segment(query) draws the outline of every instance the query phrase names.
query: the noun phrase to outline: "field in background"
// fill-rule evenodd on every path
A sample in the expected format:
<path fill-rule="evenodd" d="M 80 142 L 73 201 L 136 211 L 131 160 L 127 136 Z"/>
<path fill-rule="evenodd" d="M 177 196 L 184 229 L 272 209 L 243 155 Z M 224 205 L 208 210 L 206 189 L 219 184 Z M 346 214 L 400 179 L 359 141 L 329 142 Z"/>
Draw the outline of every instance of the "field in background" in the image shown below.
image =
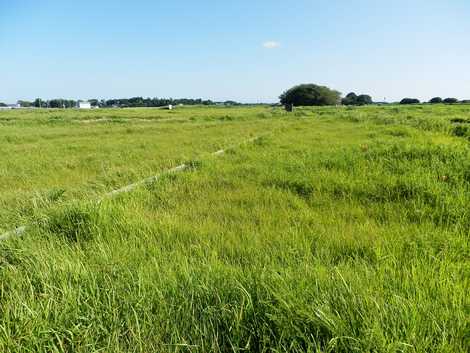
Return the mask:
<path fill-rule="evenodd" d="M 0 113 L 0 186 L 0 232 L 22 222 L 33 213 L 36 208 L 42 209 L 50 201 L 96 198 L 107 192 L 216 150 L 271 131 L 283 122 L 278 119 L 267 121 L 265 115 L 281 117 L 285 114 L 280 111 L 266 113 L 266 109 L 228 109 L 181 108 L 173 111 L 156 109 L 100 110 L 85 111 L 69 110 L 17 110 Z"/>
<path fill-rule="evenodd" d="M 27 351 L 192 352 L 286 352 L 465 352 L 469 343 L 470 209 L 470 106 L 437 106 L 338 108 L 300 108 L 290 115 L 277 108 L 184 108 L 171 111 L 152 109 L 77 111 L 0 111 L 0 230 L 24 224 L 32 225 L 25 237 L 0 243 L 1 280 L 0 351 Z M 94 201 L 104 193 L 190 160 L 191 168 L 97 205 Z M 229 150 L 227 154 L 215 158 L 210 153 L 257 136 L 263 137 Z"/>

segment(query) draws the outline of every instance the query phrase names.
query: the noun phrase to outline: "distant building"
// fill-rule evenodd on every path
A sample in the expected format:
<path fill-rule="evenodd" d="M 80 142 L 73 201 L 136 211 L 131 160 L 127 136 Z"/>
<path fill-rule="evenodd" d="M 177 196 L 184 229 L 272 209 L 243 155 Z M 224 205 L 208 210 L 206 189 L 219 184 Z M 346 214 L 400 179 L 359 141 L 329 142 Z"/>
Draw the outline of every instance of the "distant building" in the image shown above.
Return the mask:
<path fill-rule="evenodd" d="M 77 104 L 77 108 L 80 109 L 91 109 L 92 107 L 91 108 L 91 104 L 90 102 L 86 102 L 78 101 Z"/>

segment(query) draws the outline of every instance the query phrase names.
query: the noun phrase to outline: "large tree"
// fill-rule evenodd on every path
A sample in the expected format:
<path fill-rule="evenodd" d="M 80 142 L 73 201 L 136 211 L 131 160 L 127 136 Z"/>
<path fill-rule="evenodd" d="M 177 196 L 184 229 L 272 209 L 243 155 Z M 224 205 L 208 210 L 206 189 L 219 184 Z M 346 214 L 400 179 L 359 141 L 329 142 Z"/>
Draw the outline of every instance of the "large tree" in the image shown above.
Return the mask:
<path fill-rule="evenodd" d="M 283 105 L 304 106 L 318 106 L 335 105 L 340 103 L 341 93 L 335 90 L 333 90 L 325 86 L 321 86 L 313 84 L 301 84 L 286 91 L 280 96 L 280 100 Z"/>

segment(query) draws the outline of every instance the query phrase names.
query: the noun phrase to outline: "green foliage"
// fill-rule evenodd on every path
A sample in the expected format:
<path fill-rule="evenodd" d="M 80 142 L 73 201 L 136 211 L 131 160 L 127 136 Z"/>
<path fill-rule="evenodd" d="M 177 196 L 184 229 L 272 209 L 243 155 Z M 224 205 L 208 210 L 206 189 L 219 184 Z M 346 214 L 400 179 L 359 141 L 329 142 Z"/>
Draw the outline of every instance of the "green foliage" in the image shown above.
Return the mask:
<path fill-rule="evenodd" d="M 454 98 L 447 98 L 443 100 L 443 103 L 448 104 L 454 104 L 458 103 L 458 99 Z"/>
<path fill-rule="evenodd" d="M 306 106 L 318 106 L 337 105 L 340 101 L 340 93 L 327 87 L 313 84 L 302 84 L 289 89 L 280 96 L 280 101 L 283 105 Z"/>
<path fill-rule="evenodd" d="M 434 104 L 439 104 L 443 102 L 443 99 L 439 97 L 436 97 L 432 98 L 429 102 L 429 103 Z"/>
<path fill-rule="evenodd" d="M 421 102 L 417 99 L 413 98 L 405 98 L 400 101 L 400 104 L 404 105 L 413 104 L 418 104 Z"/>
<path fill-rule="evenodd" d="M 355 105 L 359 106 L 373 104 L 372 98 L 368 95 L 362 94 L 358 96 L 353 92 L 349 93 L 346 97 L 342 99 L 342 104 L 345 105 Z"/>
<path fill-rule="evenodd" d="M 134 97 L 132 98 L 112 99 L 104 101 L 100 106 L 105 107 L 111 107 L 115 106 L 122 107 L 161 107 L 171 105 L 211 105 L 216 104 L 210 100 L 194 99 L 188 99 L 180 98 L 182 99 L 162 98 L 152 98 Z"/>
<path fill-rule="evenodd" d="M 48 106 L 47 101 L 45 101 L 40 98 L 36 98 L 33 103 L 33 106 L 37 108 L 47 108 Z"/>
<path fill-rule="evenodd" d="M 356 94 L 353 92 L 349 93 L 348 93 L 345 98 L 342 99 L 342 104 L 345 105 L 356 105 L 357 99 L 358 98 Z"/>
<path fill-rule="evenodd" d="M 92 107 L 100 107 L 104 108 L 117 107 L 125 108 L 148 107 L 162 107 L 170 105 L 214 105 L 215 103 L 210 100 L 192 99 L 154 98 L 132 97 L 134 98 L 127 98 L 103 100 L 91 99 L 89 101 Z M 74 108 L 78 105 L 76 100 L 60 99 L 45 100 L 38 98 L 33 102 L 24 102 L 23 107 L 33 106 L 37 108 Z M 240 105 L 238 102 L 228 101 L 225 105 Z"/>
<path fill-rule="evenodd" d="M 59 99 L 53 99 L 48 101 L 47 100 L 47 104 L 48 108 L 73 108 L 77 106 L 77 102 L 73 100 Z"/>
<path fill-rule="evenodd" d="M 33 107 L 33 102 L 23 100 L 19 100 L 18 103 L 21 107 L 26 108 Z"/>
<path fill-rule="evenodd" d="M 365 105 L 372 104 L 373 102 L 371 96 L 362 94 L 357 97 L 357 105 Z"/>

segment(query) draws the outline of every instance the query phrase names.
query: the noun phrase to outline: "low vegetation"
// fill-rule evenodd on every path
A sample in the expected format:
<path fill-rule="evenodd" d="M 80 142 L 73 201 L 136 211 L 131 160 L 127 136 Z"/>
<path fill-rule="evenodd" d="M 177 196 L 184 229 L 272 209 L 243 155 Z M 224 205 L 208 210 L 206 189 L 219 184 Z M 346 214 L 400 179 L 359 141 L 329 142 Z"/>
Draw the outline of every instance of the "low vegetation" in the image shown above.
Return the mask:
<path fill-rule="evenodd" d="M 289 115 L 280 108 L 187 108 L 168 111 L 149 109 L 82 111 L 0 111 L 0 174 L 0 223 L 4 229 L 29 223 L 27 235 L 0 243 L 1 279 L 0 350 L 15 352 L 242 352 L 467 352 L 469 342 L 470 208 L 470 107 L 464 105 L 388 106 L 299 108 Z M 130 193 L 96 203 L 101 194 L 186 161 L 192 167 L 184 172 L 169 174 Z M 232 145 L 222 157 L 209 153 Z"/>

